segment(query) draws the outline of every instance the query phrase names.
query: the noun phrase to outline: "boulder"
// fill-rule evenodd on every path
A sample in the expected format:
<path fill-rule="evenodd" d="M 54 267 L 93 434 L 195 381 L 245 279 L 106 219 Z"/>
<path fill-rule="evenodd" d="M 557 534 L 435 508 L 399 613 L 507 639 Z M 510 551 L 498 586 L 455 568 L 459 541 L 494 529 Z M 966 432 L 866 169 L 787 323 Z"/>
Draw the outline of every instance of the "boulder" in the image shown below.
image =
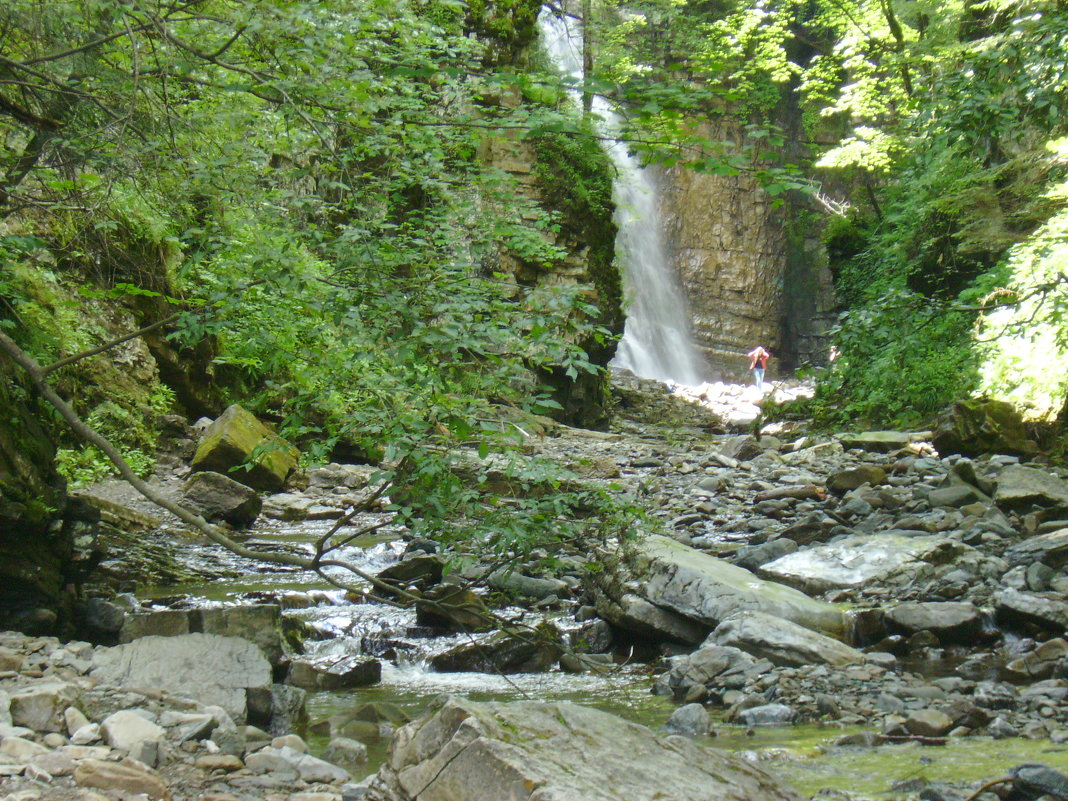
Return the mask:
<path fill-rule="evenodd" d="M 1029 565 L 1037 561 L 1055 570 L 1068 566 L 1068 528 L 1062 528 L 1055 531 L 1028 538 L 1019 542 L 1012 544 L 1005 553 L 1005 558 L 1013 565 Z"/>
<path fill-rule="evenodd" d="M 418 624 L 455 631 L 474 632 L 487 630 L 492 624 L 492 616 L 482 599 L 469 589 L 456 585 L 440 584 L 428 589 L 416 603 L 416 619 Z"/>
<path fill-rule="evenodd" d="M 964 602 L 935 602 L 917 603 L 911 602 L 898 605 L 886 613 L 884 619 L 888 629 L 893 633 L 899 633 L 910 636 L 922 631 L 928 631 L 937 636 L 940 643 L 974 644 L 975 640 L 982 628 L 982 613 L 973 604 Z"/>
<path fill-rule="evenodd" d="M 650 536 L 635 546 L 634 570 L 640 594 L 651 603 L 710 627 L 743 612 L 763 612 L 833 636 L 844 637 L 847 629 L 844 613 L 832 605 L 812 599 L 793 588 L 757 578 L 753 573 L 663 536 Z M 782 558 L 790 559 L 794 554 Z"/>
<path fill-rule="evenodd" d="M 487 580 L 492 587 L 503 592 L 511 593 L 528 598 L 541 599 L 554 595 L 558 597 L 570 595 L 570 587 L 560 579 L 543 578 L 528 576 L 512 570 L 502 569 L 490 574 Z"/>
<path fill-rule="evenodd" d="M 660 607 L 632 593 L 624 593 L 617 601 L 599 588 L 594 592 L 595 608 L 599 616 L 618 628 L 653 640 L 694 644 L 702 642 L 712 628 L 696 622 L 684 616 Z"/>
<path fill-rule="evenodd" d="M 708 733 L 709 725 L 709 715 L 705 707 L 698 703 L 690 703 L 680 707 L 672 713 L 664 727 L 667 732 L 700 737 Z"/>
<path fill-rule="evenodd" d="M 912 435 L 907 432 L 885 431 L 875 431 L 855 434 L 840 434 L 841 445 L 846 449 L 859 449 L 879 453 L 887 453 L 899 450 L 908 446 L 912 441 Z"/>
<path fill-rule="evenodd" d="M 282 656 L 281 633 L 281 610 L 278 604 L 250 604 L 246 605 L 188 610 L 163 610 L 127 615 L 120 633 L 120 642 L 126 643 L 147 636 L 175 636 L 193 633 L 205 633 L 244 639 L 256 644 L 272 664 L 278 663 Z"/>
<path fill-rule="evenodd" d="M 194 471 L 210 471 L 224 474 L 255 490 L 274 492 L 282 489 L 290 473 L 296 468 L 299 457 L 297 449 L 269 429 L 248 411 L 235 404 L 226 409 L 203 433 L 192 463 Z"/>
<path fill-rule="evenodd" d="M 440 556 L 417 553 L 406 557 L 383 569 L 376 575 L 379 580 L 404 588 L 413 585 L 423 588 L 434 585 L 441 581 L 444 571 L 444 561 Z"/>
<path fill-rule="evenodd" d="M 1061 638 L 1053 638 L 1043 643 L 1033 651 L 1008 663 L 1004 669 L 1009 678 L 1017 680 L 1032 680 L 1049 678 L 1059 671 L 1068 653 L 1068 642 Z"/>
<path fill-rule="evenodd" d="M 125 688 L 150 688 L 192 698 L 209 705 L 218 705 L 236 720 L 245 721 L 247 708 L 247 690 L 254 688 L 268 688 L 271 684 L 271 665 L 258 647 L 247 640 L 213 634 L 195 633 L 170 637 L 144 637 L 128 644 L 95 651 L 91 676 L 99 681 Z"/>
<path fill-rule="evenodd" d="M 60 732 L 65 730 L 65 710 L 80 703 L 81 692 L 75 684 L 64 682 L 54 681 L 34 684 L 11 693 L 10 698 L 10 713 L 13 726 L 30 729 L 36 732 Z"/>
<path fill-rule="evenodd" d="M 963 546 L 950 540 L 933 536 L 906 536 L 898 534 L 876 534 L 851 537 L 844 540 L 804 549 L 780 558 L 764 565 L 758 571 L 760 576 L 814 593 L 863 586 L 871 582 L 883 581 L 893 574 L 919 562 L 944 561 Z"/>
<path fill-rule="evenodd" d="M 559 658 L 562 651 L 559 632 L 552 625 L 544 624 L 533 630 L 501 631 L 479 640 L 462 643 L 443 652 L 430 657 L 429 662 L 434 669 L 443 672 L 527 673 L 548 670 Z"/>
<path fill-rule="evenodd" d="M 142 742 L 158 742 L 164 738 L 165 733 L 164 729 L 136 712 L 132 710 L 120 710 L 110 715 L 101 722 L 100 727 L 101 736 L 111 747 L 129 751 Z"/>
<path fill-rule="evenodd" d="M 336 690 L 377 684 L 381 679 L 381 662 L 373 657 L 350 657 L 326 666 L 295 659 L 290 665 L 287 681 L 294 686 L 309 690 Z"/>
<path fill-rule="evenodd" d="M 1034 624 L 1061 634 L 1068 628 L 1068 604 L 1060 594 L 1023 592 L 1011 589 L 1005 589 L 994 598 L 996 619 L 999 623 L 1009 627 L 1020 624 Z"/>
<path fill-rule="evenodd" d="M 839 641 L 805 628 L 795 623 L 759 612 L 748 612 L 726 620 L 717 627 L 710 636 L 708 642 L 723 646 L 731 646 L 780 666 L 802 666 L 816 664 L 826 664 L 838 667 L 865 662 L 864 653 Z"/>
<path fill-rule="evenodd" d="M 371 781 L 367 801 L 497 801 L 520 798 L 535 801 L 649 801 L 669 798 L 673 801 L 800 801 L 801 796 L 754 764 L 681 737 L 662 737 L 642 726 L 601 711 L 567 703 L 478 703 L 448 696 L 430 709 L 424 718 L 395 732 L 387 761 Z"/>
<path fill-rule="evenodd" d="M 838 471 L 830 476 L 827 481 L 827 488 L 833 492 L 844 493 L 856 489 L 866 484 L 873 486 L 884 483 L 886 479 L 886 472 L 883 468 L 873 465 L 862 465 L 854 468 Z"/>
<path fill-rule="evenodd" d="M 78 786 L 96 788 L 111 792 L 119 791 L 133 795 L 142 794 L 157 801 L 171 801 L 171 795 L 167 787 L 156 772 L 133 760 L 128 759 L 118 763 L 94 759 L 89 759 L 80 763 L 74 773 L 74 781 Z"/>
<path fill-rule="evenodd" d="M 772 703 L 741 710 L 737 713 L 738 721 L 749 727 L 791 725 L 798 720 L 798 712 L 791 707 L 780 703 Z"/>
<path fill-rule="evenodd" d="M 973 399 L 956 402 L 941 415 L 936 423 L 931 442 L 941 455 L 960 454 L 967 456 L 977 456 L 988 453 L 1008 454 L 1022 456 L 1034 455 L 1038 450 L 1037 445 L 1028 439 L 1022 418 L 1012 405 L 1004 401 L 981 399 Z"/>
<path fill-rule="evenodd" d="M 953 719 L 948 715 L 940 711 L 931 709 L 913 711 L 906 720 L 904 726 L 910 734 L 920 737 L 933 738 L 943 737 L 951 731 L 955 725 Z"/>
<path fill-rule="evenodd" d="M 244 527 L 251 524 L 261 512 L 262 502 L 256 491 L 245 485 L 217 472 L 202 471 L 193 474 L 183 484 L 181 494 L 182 503 L 209 521 L 223 520 L 237 527 Z"/>
<path fill-rule="evenodd" d="M 1068 483 L 1049 472 L 1040 469 L 1014 464 L 1004 468 L 998 476 L 994 500 L 999 508 L 1007 510 L 1026 510 L 1035 505 L 1043 507 L 1068 507 Z"/>

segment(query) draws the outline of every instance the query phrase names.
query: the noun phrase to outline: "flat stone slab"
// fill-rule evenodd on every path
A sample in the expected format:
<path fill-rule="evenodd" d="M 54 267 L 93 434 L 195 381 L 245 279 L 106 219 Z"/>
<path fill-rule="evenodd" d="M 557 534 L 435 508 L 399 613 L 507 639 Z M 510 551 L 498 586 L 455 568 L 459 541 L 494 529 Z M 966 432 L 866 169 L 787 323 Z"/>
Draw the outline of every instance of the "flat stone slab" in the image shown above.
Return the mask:
<path fill-rule="evenodd" d="M 714 626 L 742 612 L 761 612 L 791 621 L 806 628 L 840 638 L 845 638 L 847 627 L 843 611 L 835 606 L 809 597 L 797 589 L 761 579 L 749 571 L 663 536 L 649 536 L 637 546 L 637 559 L 645 566 L 639 571 L 644 579 L 638 591 L 650 602 L 710 626 Z"/>
<path fill-rule="evenodd" d="M 253 643 L 243 639 L 203 633 L 196 633 L 169 637 L 149 636 L 124 645 L 98 650 L 94 655 L 91 676 L 99 681 L 125 688 L 158 690 L 198 700 L 206 704 L 221 706 L 240 723 L 245 720 L 247 705 L 247 690 L 253 688 L 269 688 L 272 682 L 271 666 L 261 650 Z"/>
<path fill-rule="evenodd" d="M 815 593 L 861 586 L 870 581 L 878 581 L 909 564 L 929 558 L 941 549 L 957 547 L 952 541 L 936 536 L 905 536 L 897 534 L 877 534 L 853 537 L 847 540 L 803 549 L 763 565 L 759 570 L 761 576 Z"/>
<path fill-rule="evenodd" d="M 887 431 L 873 431 L 854 434 L 842 434 L 839 438 L 844 449 L 860 449 L 873 452 L 886 453 L 901 449 L 907 446 L 914 440 L 914 436 L 909 432 Z"/>
<path fill-rule="evenodd" d="M 750 801 L 800 801 L 800 795 L 756 765 L 715 749 L 704 747 L 683 736 L 660 736 L 647 728 L 602 711 L 568 703 L 515 702 L 509 703 L 479 703 L 448 696 L 422 718 L 397 730 L 390 744 L 388 761 L 372 779 L 367 801 L 503 801 L 510 799 L 537 801 Z"/>
<path fill-rule="evenodd" d="M 1024 508 L 1034 504 L 1045 507 L 1068 507 L 1068 483 L 1048 471 L 1016 464 L 1005 467 L 997 477 L 997 486 L 994 497 L 995 503 L 1002 509 L 1015 509 Z"/>
<path fill-rule="evenodd" d="M 789 621 L 759 612 L 749 612 L 719 624 L 707 642 L 723 646 L 733 646 L 756 657 L 766 659 L 773 664 L 781 666 L 803 666 L 817 664 L 826 664 L 838 667 L 863 663 L 866 659 L 862 652 L 832 638 L 810 630 Z"/>

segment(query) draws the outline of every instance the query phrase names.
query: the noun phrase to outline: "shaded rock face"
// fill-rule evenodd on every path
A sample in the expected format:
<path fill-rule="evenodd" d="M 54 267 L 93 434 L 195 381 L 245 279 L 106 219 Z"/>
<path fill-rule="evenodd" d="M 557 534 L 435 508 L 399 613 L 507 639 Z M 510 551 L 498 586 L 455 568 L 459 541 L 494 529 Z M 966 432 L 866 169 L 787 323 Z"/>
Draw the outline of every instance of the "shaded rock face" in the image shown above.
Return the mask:
<path fill-rule="evenodd" d="M 207 520 L 223 520 L 239 527 L 251 524 L 259 514 L 262 507 L 262 501 L 254 490 L 219 473 L 206 471 L 193 474 L 183 485 L 183 501 Z"/>
<path fill-rule="evenodd" d="M 65 483 L 54 468 L 55 446 L 49 433 L 40 426 L 25 399 L 30 391 L 17 380 L 15 369 L 5 356 L 0 356 L 0 464 L 0 626 L 40 633 L 52 631 L 57 621 L 69 615 L 69 597 L 62 593 L 72 557 L 73 540 L 69 527 L 61 529 L 55 526 L 66 504 Z"/>
<path fill-rule="evenodd" d="M 799 801 L 801 796 L 754 765 L 720 751 L 699 746 L 682 736 L 661 737 L 646 728 L 601 711 L 567 703 L 477 703 L 450 696 L 424 718 L 399 729 L 391 742 L 388 761 L 372 780 L 369 801 L 500 801 L 513 798 L 534 801 L 649 801 L 666 798 L 682 801 Z"/>
<path fill-rule="evenodd" d="M 772 207 L 773 200 L 751 174 L 719 176 L 676 167 L 660 175 L 665 242 L 674 268 L 688 298 L 695 340 L 719 378 L 743 375 L 748 364 L 743 355 L 758 343 L 770 348 L 776 358 L 770 368 L 826 357 L 821 334 L 833 307 L 832 276 L 816 255 L 818 242 L 790 241 L 788 212 Z M 723 121 L 703 127 L 702 133 L 714 140 L 740 140 L 737 122 Z"/>
<path fill-rule="evenodd" d="M 1038 452 L 1037 445 L 1029 439 L 1022 418 L 1017 410 L 1009 402 L 994 400 L 976 399 L 957 402 L 939 418 L 932 440 L 933 445 L 942 455 L 957 454 L 976 456 L 986 453 L 1008 454 L 1020 456 L 1031 456 Z"/>

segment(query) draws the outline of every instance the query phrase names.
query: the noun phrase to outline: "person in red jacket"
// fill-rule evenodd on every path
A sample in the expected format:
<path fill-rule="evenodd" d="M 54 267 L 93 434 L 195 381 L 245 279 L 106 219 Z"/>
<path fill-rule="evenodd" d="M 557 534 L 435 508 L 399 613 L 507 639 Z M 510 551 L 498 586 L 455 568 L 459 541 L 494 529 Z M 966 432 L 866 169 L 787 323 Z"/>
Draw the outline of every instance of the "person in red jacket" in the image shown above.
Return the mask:
<path fill-rule="evenodd" d="M 752 373 L 755 386 L 762 392 L 763 390 L 763 382 L 768 358 L 772 355 L 760 345 L 759 345 L 747 354 L 750 359 L 749 369 Z"/>

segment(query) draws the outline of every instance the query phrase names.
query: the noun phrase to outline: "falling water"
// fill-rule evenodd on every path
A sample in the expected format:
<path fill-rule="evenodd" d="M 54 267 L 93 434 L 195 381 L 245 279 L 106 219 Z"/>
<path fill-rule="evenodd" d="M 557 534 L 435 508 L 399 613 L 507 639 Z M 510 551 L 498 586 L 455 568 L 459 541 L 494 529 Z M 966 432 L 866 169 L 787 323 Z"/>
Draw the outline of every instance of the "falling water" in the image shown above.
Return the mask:
<path fill-rule="evenodd" d="M 612 364 L 630 370 L 639 376 L 696 386 L 703 380 L 701 360 L 690 339 L 688 311 L 667 259 L 659 230 L 656 187 L 651 176 L 628 151 L 625 143 L 615 140 L 605 147 L 616 168 L 614 195 L 618 231 L 615 249 L 622 262 L 628 308 L 623 336 Z M 576 80 L 582 78 L 581 35 L 575 23 L 555 16 L 543 9 L 539 19 L 544 41 L 551 58 L 560 71 Z M 594 97 L 593 108 L 601 129 L 610 135 L 620 131 L 620 118 L 604 98 Z"/>

